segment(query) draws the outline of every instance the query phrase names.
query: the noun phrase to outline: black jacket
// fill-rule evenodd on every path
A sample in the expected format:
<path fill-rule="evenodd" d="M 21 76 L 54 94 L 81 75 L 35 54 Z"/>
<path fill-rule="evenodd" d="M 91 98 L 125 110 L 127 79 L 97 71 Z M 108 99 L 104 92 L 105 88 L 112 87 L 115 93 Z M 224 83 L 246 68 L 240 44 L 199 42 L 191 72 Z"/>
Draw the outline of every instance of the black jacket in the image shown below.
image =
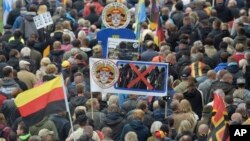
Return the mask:
<path fill-rule="evenodd" d="M 183 94 L 185 99 L 187 99 L 190 103 L 193 110 L 199 117 L 200 119 L 202 115 L 203 104 L 202 103 L 202 97 L 200 91 L 197 90 L 197 88 L 193 88 L 192 90 L 188 91 Z"/>
<path fill-rule="evenodd" d="M 107 126 L 111 128 L 112 130 L 112 136 L 111 136 L 114 141 L 118 141 L 120 136 L 120 134 L 122 131 L 122 129 L 125 124 L 125 120 L 120 113 L 108 113 L 105 118 L 103 122 L 105 127 L 106 126 Z"/>

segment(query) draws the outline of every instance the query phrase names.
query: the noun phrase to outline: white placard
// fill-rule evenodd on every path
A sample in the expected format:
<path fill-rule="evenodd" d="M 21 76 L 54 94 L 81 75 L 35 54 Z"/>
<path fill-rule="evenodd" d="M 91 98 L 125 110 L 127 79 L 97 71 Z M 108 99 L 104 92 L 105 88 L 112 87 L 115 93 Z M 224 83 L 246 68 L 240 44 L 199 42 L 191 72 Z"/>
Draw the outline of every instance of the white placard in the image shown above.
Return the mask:
<path fill-rule="evenodd" d="M 122 94 L 133 94 L 153 96 L 166 96 L 167 90 L 168 67 L 168 63 L 155 63 L 136 61 L 112 60 L 108 59 L 104 59 L 90 58 L 89 63 L 90 61 L 90 72 L 91 92 L 117 93 Z"/>
<path fill-rule="evenodd" d="M 49 14 L 49 12 L 45 12 L 47 13 L 40 14 L 34 17 L 33 18 L 35 24 L 37 29 L 40 29 L 48 26 L 54 23 L 53 22 L 50 12 Z"/>

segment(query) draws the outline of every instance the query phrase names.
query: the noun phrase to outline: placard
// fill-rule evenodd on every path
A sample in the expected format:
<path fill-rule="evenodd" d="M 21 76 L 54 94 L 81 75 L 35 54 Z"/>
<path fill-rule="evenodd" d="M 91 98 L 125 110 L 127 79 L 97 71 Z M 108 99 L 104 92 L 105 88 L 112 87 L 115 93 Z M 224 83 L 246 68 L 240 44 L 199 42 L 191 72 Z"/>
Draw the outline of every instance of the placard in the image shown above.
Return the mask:
<path fill-rule="evenodd" d="M 129 60 L 136 61 L 138 60 L 139 52 L 139 44 L 138 40 L 125 39 L 113 38 L 108 38 L 107 49 L 108 49 L 107 54 L 107 55 L 109 59 L 120 60 Z"/>
<path fill-rule="evenodd" d="M 53 21 L 50 13 L 49 12 L 45 12 L 47 13 L 40 14 L 34 17 L 33 18 L 35 24 L 37 29 L 40 29 L 48 26 L 49 25 L 53 24 Z"/>
<path fill-rule="evenodd" d="M 154 63 L 146 62 L 132 61 L 116 60 L 104 59 L 90 58 L 89 63 L 90 61 L 90 72 L 91 92 L 117 93 L 128 94 L 133 94 L 153 96 L 166 96 L 167 90 L 168 67 L 168 63 Z"/>

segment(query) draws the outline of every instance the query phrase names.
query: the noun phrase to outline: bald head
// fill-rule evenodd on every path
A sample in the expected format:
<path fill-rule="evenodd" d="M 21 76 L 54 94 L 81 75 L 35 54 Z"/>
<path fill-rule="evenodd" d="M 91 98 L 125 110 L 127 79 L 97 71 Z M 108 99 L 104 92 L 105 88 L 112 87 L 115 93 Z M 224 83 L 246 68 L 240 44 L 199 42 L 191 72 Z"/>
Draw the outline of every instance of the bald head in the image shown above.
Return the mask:
<path fill-rule="evenodd" d="M 232 84 L 233 80 L 233 77 L 231 73 L 227 73 L 224 75 L 223 76 L 221 81 L 224 82 L 226 82 L 230 84 Z"/>
<path fill-rule="evenodd" d="M 207 124 L 201 124 L 198 129 L 198 135 L 207 135 L 209 130 L 209 128 Z"/>
<path fill-rule="evenodd" d="M 185 135 L 183 136 L 178 140 L 181 141 L 192 141 L 192 137 L 189 135 Z"/>
<path fill-rule="evenodd" d="M 241 124 L 242 122 L 242 115 L 239 113 L 235 113 L 233 114 L 232 114 L 231 118 L 232 122 L 235 122 Z"/>
<path fill-rule="evenodd" d="M 213 70 L 209 70 L 207 73 L 207 77 L 210 79 L 215 80 L 216 78 L 216 72 Z"/>

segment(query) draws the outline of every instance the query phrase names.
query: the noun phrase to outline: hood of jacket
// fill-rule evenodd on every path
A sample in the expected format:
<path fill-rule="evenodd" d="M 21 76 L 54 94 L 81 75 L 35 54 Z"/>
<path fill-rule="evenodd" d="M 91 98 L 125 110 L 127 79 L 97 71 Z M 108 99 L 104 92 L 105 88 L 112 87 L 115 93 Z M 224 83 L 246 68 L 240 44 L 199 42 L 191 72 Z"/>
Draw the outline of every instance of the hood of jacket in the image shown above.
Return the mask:
<path fill-rule="evenodd" d="M 59 56 L 64 54 L 64 50 L 53 50 L 49 53 L 54 56 Z"/>
<path fill-rule="evenodd" d="M 33 17 L 37 15 L 36 14 L 35 12 L 27 12 L 25 16 L 25 19 L 30 22 L 33 21 Z"/>
<path fill-rule="evenodd" d="M 71 98 L 70 103 L 71 101 L 71 103 L 74 107 L 82 105 L 86 103 L 87 99 L 83 96 L 78 96 Z"/>
<path fill-rule="evenodd" d="M 184 93 L 185 97 L 189 98 L 193 98 L 194 97 L 198 94 L 199 94 L 199 91 L 195 88 L 194 88 L 189 91 L 187 91 Z"/>
<path fill-rule="evenodd" d="M 108 113 L 106 116 L 105 120 L 104 118 L 104 122 L 106 125 L 113 126 L 118 124 L 125 118 L 122 117 L 120 113 Z"/>
<path fill-rule="evenodd" d="M 144 127 L 144 125 L 142 121 L 138 120 L 133 120 L 129 123 L 132 128 L 136 130 L 142 130 Z"/>
<path fill-rule="evenodd" d="M 231 62 L 233 63 L 228 63 L 227 67 L 226 68 L 229 72 L 234 74 L 237 73 L 240 69 L 237 64 L 236 62 Z"/>

